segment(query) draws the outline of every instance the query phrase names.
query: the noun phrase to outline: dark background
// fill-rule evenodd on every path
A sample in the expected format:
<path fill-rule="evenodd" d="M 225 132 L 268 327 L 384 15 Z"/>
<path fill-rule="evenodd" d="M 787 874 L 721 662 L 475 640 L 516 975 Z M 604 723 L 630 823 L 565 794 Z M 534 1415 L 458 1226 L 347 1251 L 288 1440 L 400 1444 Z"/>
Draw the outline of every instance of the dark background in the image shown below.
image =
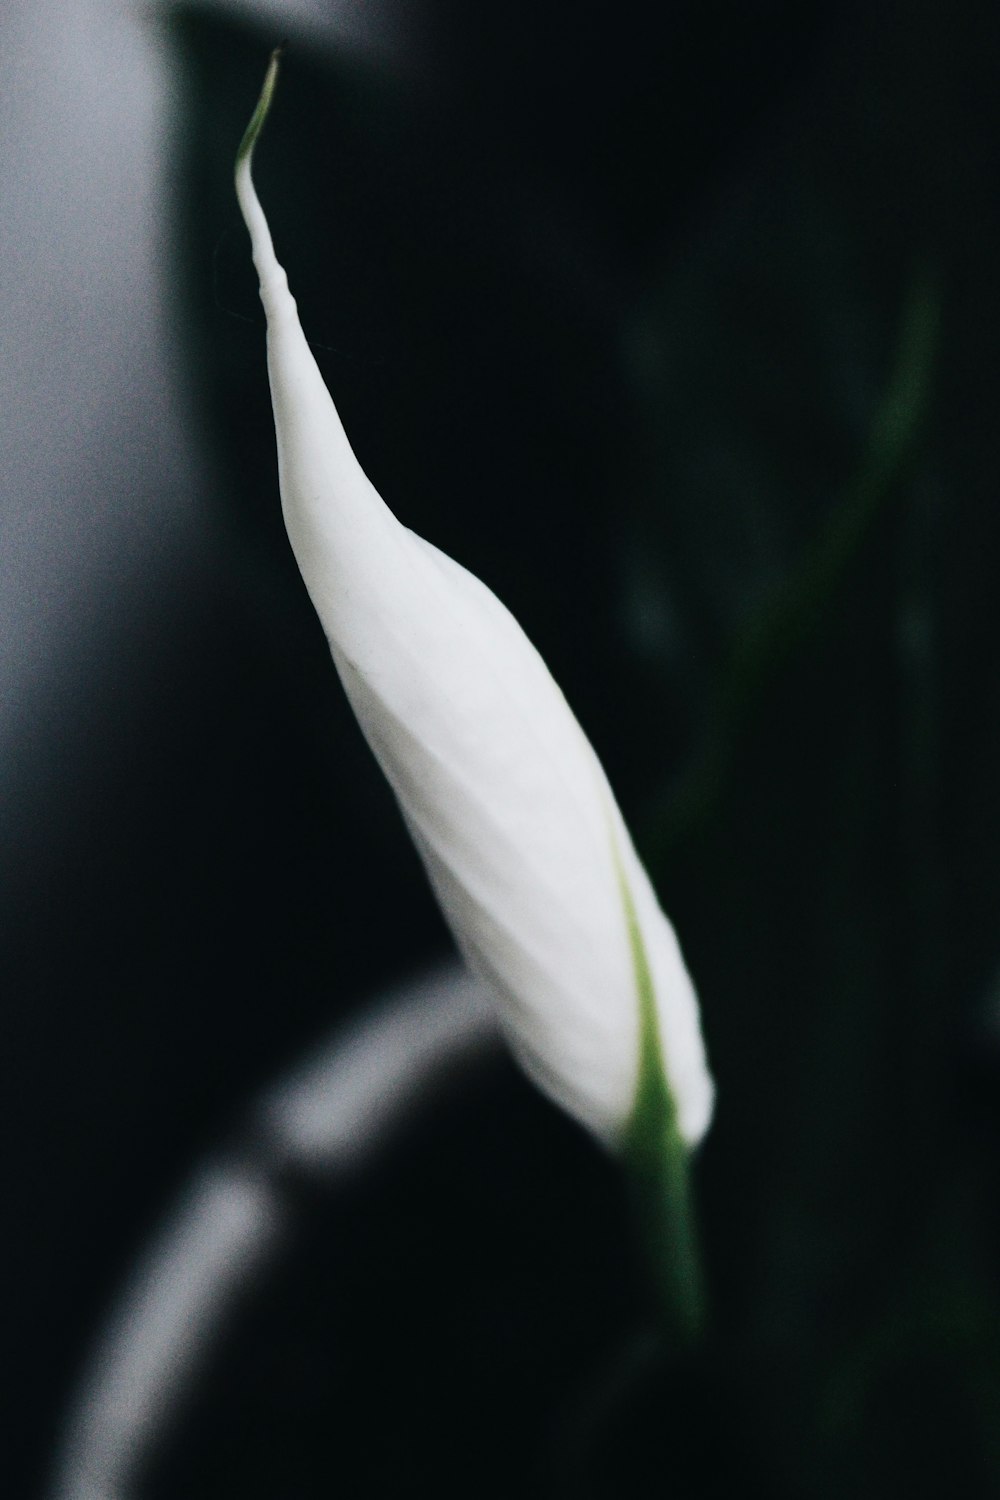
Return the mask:
<path fill-rule="evenodd" d="M 606 765 L 697 978 L 720 1104 L 697 1171 L 715 1316 L 708 1348 L 687 1362 L 654 1354 L 617 1380 L 651 1317 L 614 1171 L 502 1062 L 455 1089 L 367 1179 L 335 1198 L 314 1184 L 286 1184 L 302 1231 L 150 1462 L 148 1495 L 458 1494 L 843 1496 L 995 1495 L 1000 1479 L 998 908 L 1000 881 L 997 438 L 997 11 L 980 3 L 505 5 L 427 0 L 371 19 L 399 48 L 367 53 L 290 34 L 280 92 L 257 158 L 256 179 L 308 333 L 362 463 L 398 516 L 477 573 L 510 605 L 548 661 Z M 66 708 L 31 725 L 42 819 L 29 860 L 14 841 L 2 870 L 7 1272 L 3 1375 L 11 1493 L 35 1493 L 68 1391 L 119 1280 L 199 1153 L 231 1132 L 250 1098 L 331 1023 L 445 948 L 447 939 L 392 803 L 351 720 L 281 529 L 256 282 L 231 188 L 232 159 L 277 35 L 239 11 L 171 13 L 173 237 L 163 250 L 194 416 L 212 475 L 203 541 L 141 586 L 88 602 L 135 621 Z"/>

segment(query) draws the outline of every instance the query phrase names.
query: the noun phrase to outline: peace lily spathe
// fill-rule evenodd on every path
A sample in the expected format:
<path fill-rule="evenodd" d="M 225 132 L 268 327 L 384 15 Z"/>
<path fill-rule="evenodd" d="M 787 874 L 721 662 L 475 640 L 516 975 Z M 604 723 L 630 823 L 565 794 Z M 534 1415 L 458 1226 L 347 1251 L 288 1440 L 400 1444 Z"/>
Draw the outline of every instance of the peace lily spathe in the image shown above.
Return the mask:
<path fill-rule="evenodd" d="M 601 766 L 544 663 L 506 608 L 476 577 L 395 520 L 358 464 L 305 338 L 251 178 L 251 154 L 273 94 L 277 64 L 274 56 L 237 160 L 236 193 L 249 230 L 264 308 L 282 504 L 288 535 L 350 702 L 396 797 L 459 948 L 497 995 L 501 1023 L 520 1062 L 539 1085 L 609 1146 L 623 1145 L 634 1117 L 641 1079 L 655 1069 L 683 1140 L 695 1144 L 709 1125 L 713 1095 L 700 1032 L 697 1002 L 674 935 L 633 847 Z"/>

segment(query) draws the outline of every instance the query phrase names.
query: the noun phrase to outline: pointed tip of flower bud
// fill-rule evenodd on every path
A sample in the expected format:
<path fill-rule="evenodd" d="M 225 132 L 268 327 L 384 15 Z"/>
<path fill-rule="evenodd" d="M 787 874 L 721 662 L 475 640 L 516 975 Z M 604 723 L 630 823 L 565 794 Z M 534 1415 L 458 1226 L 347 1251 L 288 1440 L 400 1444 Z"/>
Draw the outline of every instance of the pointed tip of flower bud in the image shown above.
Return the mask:
<path fill-rule="evenodd" d="M 287 45 L 283 42 L 273 49 L 255 110 L 245 131 L 236 155 L 236 172 L 239 173 L 244 164 L 248 166 L 259 135 L 268 116 L 273 99 L 279 70 L 280 60 Z"/>
<path fill-rule="evenodd" d="M 712 1086 L 701 1037 L 697 1000 L 674 934 L 634 849 L 600 763 L 543 661 L 511 614 L 482 582 L 396 521 L 360 468 L 304 336 L 250 176 L 250 156 L 274 93 L 276 54 L 240 151 L 236 190 L 249 229 L 268 323 L 268 362 L 277 440 L 279 483 L 288 536 L 356 717 L 393 789 L 457 944 L 497 996 L 499 1016 L 516 1054 L 536 1083 L 608 1146 L 624 1148 L 649 1068 L 654 1068 L 669 1125 L 689 1146 L 701 1139 L 712 1111 Z"/>

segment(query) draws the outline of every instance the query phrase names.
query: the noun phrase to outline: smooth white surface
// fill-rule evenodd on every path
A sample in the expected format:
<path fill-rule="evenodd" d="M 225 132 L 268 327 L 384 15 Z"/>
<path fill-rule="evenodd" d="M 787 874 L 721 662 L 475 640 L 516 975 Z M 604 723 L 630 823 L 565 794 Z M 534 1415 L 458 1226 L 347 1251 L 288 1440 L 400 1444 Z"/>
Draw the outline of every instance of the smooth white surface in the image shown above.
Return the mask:
<path fill-rule="evenodd" d="M 237 168 L 237 195 L 250 232 L 268 326 L 267 350 L 277 441 L 280 490 L 289 539 L 358 721 L 393 789 L 460 950 L 497 996 L 499 1020 L 519 1060 L 536 1083 L 609 1146 L 618 1143 L 632 1115 L 639 1072 L 639 1000 L 620 877 L 628 882 L 652 978 L 665 1067 L 683 1137 L 694 1145 L 712 1117 L 713 1087 L 704 1056 L 697 1001 L 670 923 L 658 905 L 597 759 L 543 661 L 506 608 L 476 577 L 399 523 L 371 485 L 355 457 L 298 321 L 297 310 L 253 186 L 248 155 Z"/>

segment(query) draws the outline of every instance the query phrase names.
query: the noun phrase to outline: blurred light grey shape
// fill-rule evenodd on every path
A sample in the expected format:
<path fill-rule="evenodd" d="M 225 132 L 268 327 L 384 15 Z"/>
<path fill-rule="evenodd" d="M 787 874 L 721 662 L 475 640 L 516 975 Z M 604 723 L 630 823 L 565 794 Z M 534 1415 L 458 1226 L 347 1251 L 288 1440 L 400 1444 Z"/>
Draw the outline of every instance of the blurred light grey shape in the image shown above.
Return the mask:
<path fill-rule="evenodd" d="M 265 1181 L 224 1163 L 202 1166 L 131 1280 L 112 1316 L 86 1375 L 72 1420 L 64 1470 L 54 1492 L 68 1500 L 103 1500 L 127 1494 L 137 1462 L 167 1422 L 241 1289 L 275 1249 L 280 1237 L 279 1203 Z"/>
<path fill-rule="evenodd" d="M 457 964 L 433 971 L 383 1002 L 375 1013 L 364 1016 L 315 1055 L 301 1069 L 285 1077 L 262 1103 L 261 1117 L 276 1154 L 283 1160 L 323 1171 L 350 1170 L 363 1163 L 421 1098 L 433 1092 L 436 1084 L 467 1057 L 473 1057 L 497 1036 L 492 1008 L 479 981 Z"/>
<path fill-rule="evenodd" d="M 497 1046 L 497 1032 L 485 994 L 463 967 L 452 961 L 386 995 L 345 1029 L 339 1029 L 300 1066 L 278 1082 L 250 1111 L 251 1139 L 260 1143 L 254 1161 L 210 1159 L 196 1170 L 188 1187 L 125 1286 L 84 1369 L 65 1426 L 61 1457 L 49 1500 L 137 1500 L 135 1482 L 150 1445 L 166 1431 L 229 1315 L 284 1243 L 281 1203 L 270 1179 L 291 1165 L 335 1179 L 364 1165 L 451 1072 Z"/>
<path fill-rule="evenodd" d="M 177 326 L 178 289 L 171 253 L 173 207 L 169 193 L 177 98 L 176 59 L 164 21 L 170 9 L 140 0 L 5 0 L 0 10 L 0 371 L 0 769 L 2 828 L 16 850 L 30 850 L 43 836 L 45 799 L 66 768 L 60 754 L 97 679 L 118 695 L 144 663 L 136 629 L 148 615 L 160 631 L 177 622 L 176 585 L 212 541 L 211 473 L 198 441 L 199 421 L 190 406 Z M 228 13 L 289 36 L 376 54 L 381 65 L 413 66 L 397 0 L 361 7 L 348 0 L 250 0 Z"/>

